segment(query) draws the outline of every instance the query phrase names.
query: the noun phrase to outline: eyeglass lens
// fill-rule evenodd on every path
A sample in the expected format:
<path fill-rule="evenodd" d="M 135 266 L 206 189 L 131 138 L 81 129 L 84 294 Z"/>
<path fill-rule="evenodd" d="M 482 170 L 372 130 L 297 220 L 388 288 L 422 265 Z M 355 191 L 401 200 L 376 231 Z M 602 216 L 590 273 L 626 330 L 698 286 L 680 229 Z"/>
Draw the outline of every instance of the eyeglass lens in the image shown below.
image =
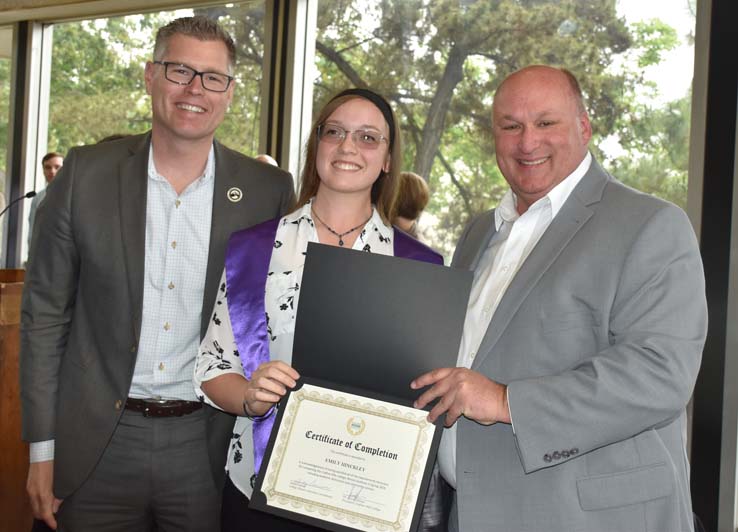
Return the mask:
<path fill-rule="evenodd" d="M 230 83 L 231 78 L 226 75 L 213 72 L 199 72 L 185 65 L 170 63 L 164 63 L 166 69 L 164 74 L 168 80 L 175 83 L 185 85 L 191 83 L 195 76 L 200 75 L 202 84 L 205 89 L 217 92 L 223 92 L 227 90 Z"/>
<path fill-rule="evenodd" d="M 352 131 L 348 131 L 341 127 L 333 124 L 324 124 L 318 128 L 318 136 L 320 140 L 334 144 L 340 144 L 350 132 L 353 143 L 358 146 L 368 149 L 377 149 L 381 143 L 386 138 L 381 134 L 372 130 L 360 129 Z"/>

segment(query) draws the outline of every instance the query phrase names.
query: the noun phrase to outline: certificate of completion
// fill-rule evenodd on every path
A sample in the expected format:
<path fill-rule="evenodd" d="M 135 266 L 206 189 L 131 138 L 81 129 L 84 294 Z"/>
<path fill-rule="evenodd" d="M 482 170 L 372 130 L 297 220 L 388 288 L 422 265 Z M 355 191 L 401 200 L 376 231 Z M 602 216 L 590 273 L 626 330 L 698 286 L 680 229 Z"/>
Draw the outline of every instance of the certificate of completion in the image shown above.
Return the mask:
<path fill-rule="evenodd" d="M 392 403 L 305 383 L 299 390 L 291 392 L 285 404 L 277 430 L 273 435 L 267 464 L 257 488 L 264 496 L 266 509 L 275 508 L 349 528 L 366 531 L 409 531 L 415 514 L 424 474 L 427 467 L 436 427 L 427 421 L 427 412 Z"/>

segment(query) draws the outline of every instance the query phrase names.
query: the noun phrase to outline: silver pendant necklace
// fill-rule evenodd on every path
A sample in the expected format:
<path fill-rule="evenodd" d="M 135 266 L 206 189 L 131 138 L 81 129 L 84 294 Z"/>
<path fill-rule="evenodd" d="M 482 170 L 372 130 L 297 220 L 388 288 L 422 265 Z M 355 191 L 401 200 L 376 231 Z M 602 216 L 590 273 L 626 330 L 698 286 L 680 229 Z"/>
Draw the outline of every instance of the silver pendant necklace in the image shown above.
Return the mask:
<path fill-rule="evenodd" d="M 315 210 L 311 208 L 311 211 L 313 215 L 327 230 L 338 238 L 338 245 L 342 247 L 344 246 L 344 242 L 343 237 L 361 228 L 367 224 L 371 220 L 372 214 L 362 223 L 342 233 L 337 232 L 322 220 L 317 214 Z"/>

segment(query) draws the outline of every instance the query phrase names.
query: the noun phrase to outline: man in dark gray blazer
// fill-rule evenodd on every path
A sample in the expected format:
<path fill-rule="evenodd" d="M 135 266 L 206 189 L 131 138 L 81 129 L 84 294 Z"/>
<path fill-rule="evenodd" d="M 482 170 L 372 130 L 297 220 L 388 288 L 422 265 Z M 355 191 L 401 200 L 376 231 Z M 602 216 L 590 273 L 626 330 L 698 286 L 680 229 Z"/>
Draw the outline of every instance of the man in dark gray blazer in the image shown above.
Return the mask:
<path fill-rule="evenodd" d="M 445 413 L 447 426 L 439 454 L 441 473 L 456 488 L 450 530 L 524 532 L 684 532 L 692 530 L 685 410 L 699 369 L 707 322 L 703 272 L 696 239 L 686 215 L 676 206 L 623 186 L 601 168 L 588 152 L 591 129 L 577 81 L 568 71 L 536 65 L 512 74 L 499 87 L 493 104 L 493 125 L 498 165 L 510 186 L 499 207 L 470 222 L 460 241 L 452 264 L 475 272 L 457 367 L 440 369 L 421 376 L 412 385 L 415 389 L 430 385 L 416 403 L 419 407 L 440 396 L 429 418 Z"/>
<path fill-rule="evenodd" d="M 28 488 L 36 518 L 65 531 L 218 531 L 220 489 L 233 418 L 197 402 L 191 384 L 194 359 L 212 313 L 228 237 L 234 231 L 284 214 L 295 198 L 289 174 L 236 153 L 214 141 L 214 132 L 222 121 L 233 94 L 234 41 L 214 22 L 201 16 L 175 20 L 158 31 L 153 60 L 146 65 L 145 80 L 152 103 L 152 131 L 114 142 L 72 149 L 37 213 L 22 305 L 21 382 L 24 439 L 32 443 Z"/>

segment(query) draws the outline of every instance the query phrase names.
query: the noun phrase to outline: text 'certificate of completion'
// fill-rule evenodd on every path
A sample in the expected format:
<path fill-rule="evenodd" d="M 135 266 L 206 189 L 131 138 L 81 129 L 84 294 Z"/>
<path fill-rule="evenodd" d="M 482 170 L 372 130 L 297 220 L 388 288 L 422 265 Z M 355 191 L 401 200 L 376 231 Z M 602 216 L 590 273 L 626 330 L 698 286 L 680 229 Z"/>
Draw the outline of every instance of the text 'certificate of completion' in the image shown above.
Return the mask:
<path fill-rule="evenodd" d="M 363 531 L 409 531 L 436 426 L 427 421 L 427 412 L 408 407 L 309 384 L 289 395 L 260 491 L 266 496 L 267 505 Z"/>

